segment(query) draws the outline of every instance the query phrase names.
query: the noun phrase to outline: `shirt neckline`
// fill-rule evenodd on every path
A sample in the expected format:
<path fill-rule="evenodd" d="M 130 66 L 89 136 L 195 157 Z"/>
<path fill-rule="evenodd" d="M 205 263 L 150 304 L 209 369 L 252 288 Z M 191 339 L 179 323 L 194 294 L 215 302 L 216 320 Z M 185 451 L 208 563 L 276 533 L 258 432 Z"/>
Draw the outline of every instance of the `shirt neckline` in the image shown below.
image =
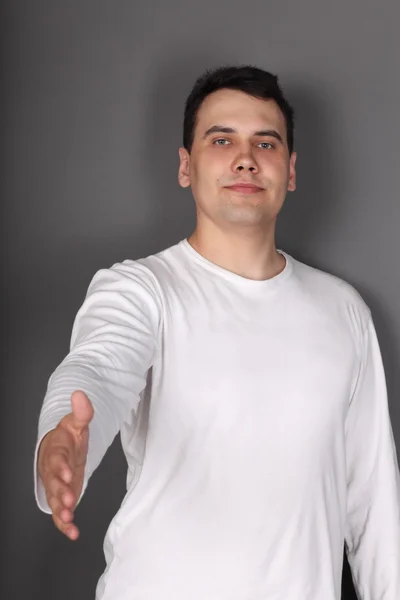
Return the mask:
<path fill-rule="evenodd" d="M 228 280 L 233 283 L 249 290 L 260 291 L 274 290 L 287 280 L 293 270 L 293 261 L 291 256 L 280 249 L 276 251 L 285 257 L 286 263 L 282 271 L 271 278 L 264 280 L 255 280 L 249 279 L 226 269 L 207 259 L 192 247 L 187 238 L 184 238 L 179 244 L 185 253 L 193 259 L 199 264 L 218 275 Z"/>

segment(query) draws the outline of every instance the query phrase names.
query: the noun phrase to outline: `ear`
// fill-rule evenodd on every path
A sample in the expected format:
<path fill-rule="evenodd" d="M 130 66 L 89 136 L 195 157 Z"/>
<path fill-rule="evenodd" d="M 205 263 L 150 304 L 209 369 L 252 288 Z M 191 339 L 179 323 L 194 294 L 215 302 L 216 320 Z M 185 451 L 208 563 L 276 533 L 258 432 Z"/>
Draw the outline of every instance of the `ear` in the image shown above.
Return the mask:
<path fill-rule="evenodd" d="M 178 181 L 182 188 L 189 187 L 191 182 L 190 179 L 190 156 L 186 148 L 181 147 L 179 150 L 179 157 L 180 161 L 178 175 Z"/>
<path fill-rule="evenodd" d="M 289 170 L 288 192 L 289 191 L 294 191 L 296 188 L 296 168 L 295 168 L 297 157 L 297 153 L 293 151 L 290 157 Z"/>

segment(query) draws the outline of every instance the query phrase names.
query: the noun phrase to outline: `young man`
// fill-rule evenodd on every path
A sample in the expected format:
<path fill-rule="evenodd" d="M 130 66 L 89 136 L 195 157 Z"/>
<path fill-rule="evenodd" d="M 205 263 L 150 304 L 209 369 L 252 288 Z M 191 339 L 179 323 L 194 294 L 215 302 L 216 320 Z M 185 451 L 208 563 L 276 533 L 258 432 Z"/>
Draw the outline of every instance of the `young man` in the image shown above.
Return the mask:
<path fill-rule="evenodd" d="M 109 528 L 105 541 L 106 569 L 97 586 L 96 600 L 340 600 L 344 540 L 356 588 L 362 600 L 400 600 L 400 477 L 388 407 L 383 366 L 370 310 L 357 292 L 348 283 L 302 263 L 275 247 L 275 223 L 288 191 L 294 191 L 296 154 L 293 150 L 293 111 L 283 96 L 276 77 L 260 69 L 243 66 L 208 70 L 196 83 L 185 105 L 184 147 L 180 149 L 179 185 L 191 187 L 196 204 L 197 224 L 192 236 L 159 253 L 139 260 L 127 260 L 96 272 L 73 326 L 70 352 L 51 376 L 41 412 L 35 460 L 36 498 L 41 509 L 52 514 L 55 525 L 73 541 L 79 535 L 72 516 L 90 478 L 119 430 L 128 464 L 128 492 Z"/>

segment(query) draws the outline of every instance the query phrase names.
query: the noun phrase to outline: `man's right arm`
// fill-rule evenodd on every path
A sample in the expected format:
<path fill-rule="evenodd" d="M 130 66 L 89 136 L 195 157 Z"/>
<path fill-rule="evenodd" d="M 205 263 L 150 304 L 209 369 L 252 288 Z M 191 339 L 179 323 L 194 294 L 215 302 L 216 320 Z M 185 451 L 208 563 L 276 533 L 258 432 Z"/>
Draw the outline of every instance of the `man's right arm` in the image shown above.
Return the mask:
<path fill-rule="evenodd" d="M 38 458 L 42 440 L 45 445 L 64 418 L 72 413 L 71 398 L 74 391 L 82 390 L 95 410 L 88 427 L 89 434 L 87 458 L 84 471 L 82 490 L 76 503 L 82 498 L 91 475 L 97 467 L 124 421 L 130 420 L 132 410 L 136 412 L 141 392 L 146 384 L 146 375 L 157 353 L 161 312 L 160 298 L 155 279 L 150 271 L 137 262 L 126 261 L 97 272 L 90 283 L 85 299 L 75 318 L 71 337 L 70 352 L 51 375 L 39 417 L 38 434 L 34 457 L 34 480 L 36 501 L 40 509 L 49 514 L 53 512 L 48 502 L 48 492 L 38 472 Z"/>

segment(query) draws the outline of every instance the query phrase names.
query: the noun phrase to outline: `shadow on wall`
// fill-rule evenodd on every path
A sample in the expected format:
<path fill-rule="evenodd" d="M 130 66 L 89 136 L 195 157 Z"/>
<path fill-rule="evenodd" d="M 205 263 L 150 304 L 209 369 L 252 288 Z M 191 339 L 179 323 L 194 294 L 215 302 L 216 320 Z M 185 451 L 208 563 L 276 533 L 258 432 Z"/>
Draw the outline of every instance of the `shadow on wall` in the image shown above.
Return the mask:
<path fill-rule="evenodd" d="M 345 160 L 344 156 L 338 157 L 338 153 L 334 151 L 334 133 L 332 129 L 335 111 L 329 105 L 329 98 L 313 86 L 307 88 L 306 84 L 302 87 L 290 85 L 284 86 L 284 92 L 295 111 L 294 149 L 297 153 L 297 180 L 296 191 L 288 193 L 277 223 L 277 245 L 294 255 L 297 259 L 317 267 L 316 261 L 318 255 L 317 248 L 336 226 L 341 214 L 341 195 L 339 189 L 339 173 L 342 167 L 338 160 Z"/>
<path fill-rule="evenodd" d="M 183 122 L 185 101 L 196 79 L 206 68 L 215 65 L 215 60 L 207 60 L 203 54 L 199 56 L 192 56 L 190 60 L 177 58 L 173 60 L 169 59 L 157 65 L 152 78 L 153 85 L 149 93 L 150 100 L 147 111 L 148 119 L 146 133 L 148 144 L 144 149 L 142 160 L 142 170 L 147 180 L 151 181 L 152 192 L 156 208 L 156 214 L 152 226 L 159 248 L 165 248 L 190 235 L 195 227 L 195 204 L 190 188 L 181 188 L 178 182 L 178 174 L 179 160 L 178 149 L 183 146 Z"/>
<path fill-rule="evenodd" d="M 82 288 L 86 285 L 88 279 L 97 269 L 127 258 L 134 259 L 158 252 L 178 242 L 192 233 L 195 225 L 195 206 L 190 188 L 182 189 L 178 183 L 179 149 L 183 144 L 183 120 L 185 99 L 199 74 L 216 62 L 201 56 L 187 60 L 167 58 L 164 62 L 158 62 L 144 80 L 147 90 L 146 96 L 145 123 L 141 133 L 140 152 L 135 158 L 135 170 L 141 174 L 141 181 L 146 182 L 146 196 L 151 204 L 151 212 L 145 226 L 137 229 L 127 227 L 123 233 L 108 239 L 106 245 L 102 239 L 90 240 L 90 246 L 82 247 L 86 240 L 80 240 L 79 253 L 84 252 L 86 259 L 85 272 L 82 276 Z M 132 215 L 135 215 L 134 194 L 132 189 Z M 70 253 L 66 258 L 72 264 L 76 261 Z M 134 136 L 138 134 L 133 130 L 128 135 Z"/>

